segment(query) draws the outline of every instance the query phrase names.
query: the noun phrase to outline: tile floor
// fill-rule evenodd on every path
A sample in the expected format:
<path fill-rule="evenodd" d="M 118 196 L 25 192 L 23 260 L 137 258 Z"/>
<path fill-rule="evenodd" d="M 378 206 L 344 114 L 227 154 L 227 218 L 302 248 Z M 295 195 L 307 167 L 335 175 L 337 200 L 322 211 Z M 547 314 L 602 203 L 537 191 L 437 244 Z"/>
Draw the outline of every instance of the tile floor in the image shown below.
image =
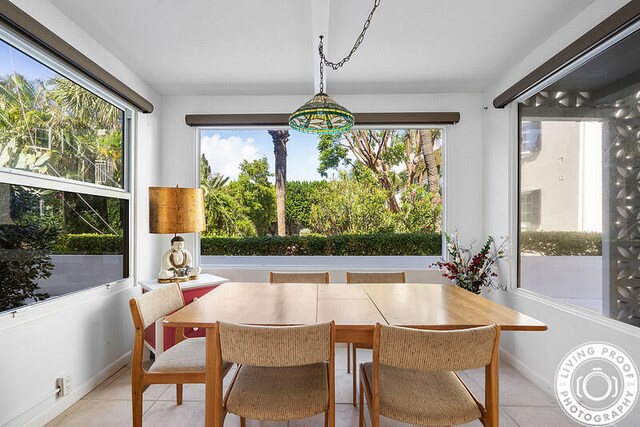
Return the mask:
<path fill-rule="evenodd" d="M 507 427 L 519 426 L 524 427 L 536 427 L 575 426 L 556 404 L 554 397 L 529 382 L 512 367 L 504 363 L 501 367 L 500 376 L 501 414 L 500 425 Z M 105 426 L 114 427 L 131 425 L 130 381 L 129 368 L 125 367 L 119 371 L 51 422 L 48 426 Z M 183 405 L 179 406 L 175 405 L 175 387 L 168 385 L 154 385 L 148 388 L 144 394 L 144 414 L 143 423 L 145 427 L 160 426 L 204 426 L 204 385 L 184 385 Z M 340 427 L 358 427 L 358 411 L 351 403 L 351 376 L 346 371 L 346 346 L 338 345 L 336 349 L 336 424 Z M 312 418 L 286 423 L 247 421 L 247 427 L 323 427 L 323 414 Z M 476 396 L 483 400 L 484 369 L 462 372 L 461 377 Z M 230 414 L 225 419 L 225 427 L 239 427 L 239 418 Z M 372 352 L 365 350 L 358 350 L 358 362 L 370 360 Z M 383 418 L 381 423 L 382 427 L 402 427 L 401 423 Z M 225 379 L 225 388 L 232 376 L 231 372 Z M 481 426 L 478 421 L 465 426 Z"/>

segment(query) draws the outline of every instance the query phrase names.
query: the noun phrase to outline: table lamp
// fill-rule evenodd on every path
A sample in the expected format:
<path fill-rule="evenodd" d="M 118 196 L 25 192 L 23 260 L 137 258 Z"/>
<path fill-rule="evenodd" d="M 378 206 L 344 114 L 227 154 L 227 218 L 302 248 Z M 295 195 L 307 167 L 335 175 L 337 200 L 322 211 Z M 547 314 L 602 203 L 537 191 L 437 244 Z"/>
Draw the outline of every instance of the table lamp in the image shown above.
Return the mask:
<path fill-rule="evenodd" d="M 204 210 L 204 194 L 201 188 L 183 188 L 177 187 L 149 187 L 149 232 L 155 234 L 175 234 L 171 241 L 171 248 L 161 256 L 161 269 L 158 275 L 158 283 L 182 282 L 195 279 L 201 271 L 200 267 L 194 266 L 191 253 L 184 248 L 184 239 L 177 233 L 190 233 L 202 231 L 206 229 Z"/>

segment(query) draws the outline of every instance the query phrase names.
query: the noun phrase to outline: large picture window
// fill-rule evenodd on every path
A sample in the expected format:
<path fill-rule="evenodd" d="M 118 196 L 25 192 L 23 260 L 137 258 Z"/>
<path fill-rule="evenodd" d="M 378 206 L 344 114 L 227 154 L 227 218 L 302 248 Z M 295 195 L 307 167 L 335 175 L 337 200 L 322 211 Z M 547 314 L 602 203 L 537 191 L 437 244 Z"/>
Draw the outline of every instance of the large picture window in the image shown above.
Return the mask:
<path fill-rule="evenodd" d="M 117 102 L 95 94 L 88 83 L 78 84 L 82 80 L 17 37 L 5 33 L 0 40 L 0 312 L 15 310 L 23 306 L 129 277 L 129 207 L 130 201 L 126 122 L 131 110 Z"/>
<path fill-rule="evenodd" d="M 213 256 L 252 255 L 273 256 L 392 256 L 396 255 L 441 256 L 443 143 L 443 128 L 405 129 L 357 129 L 338 136 L 315 136 L 282 129 L 200 129 L 200 181 L 205 193 L 207 230 L 201 234 L 201 253 L 204 264 L 211 263 Z"/>
<path fill-rule="evenodd" d="M 576 305 L 640 327 L 640 265 L 638 258 L 640 243 L 640 94 L 640 64 L 637 60 L 640 50 L 640 32 L 635 32 L 519 104 L 520 136 L 520 195 L 519 286 L 570 304 Z"/>

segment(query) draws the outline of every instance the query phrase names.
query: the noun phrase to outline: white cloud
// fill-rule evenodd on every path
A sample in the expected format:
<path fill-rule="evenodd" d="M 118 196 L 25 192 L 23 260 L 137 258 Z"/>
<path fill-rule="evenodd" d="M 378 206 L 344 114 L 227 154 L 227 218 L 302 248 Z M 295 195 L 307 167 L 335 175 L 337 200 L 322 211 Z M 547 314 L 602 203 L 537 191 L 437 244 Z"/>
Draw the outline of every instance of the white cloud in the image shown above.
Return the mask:
<path fill-rule="evenodd" d="M 239 166 L 242 161 L 246 160 L 250 162 L 259 158 L 259 149 L 253 138 L 243 139 L 237 136 L 231 136 L 228 138 L 223 138 L 217 133 L 212 135 L 203 136 L 201 140 L 201 149 L 209 163 L 213 173 L 219 173 L 230 178 L 232 180 L 236 180 L 240 172 Z"/>

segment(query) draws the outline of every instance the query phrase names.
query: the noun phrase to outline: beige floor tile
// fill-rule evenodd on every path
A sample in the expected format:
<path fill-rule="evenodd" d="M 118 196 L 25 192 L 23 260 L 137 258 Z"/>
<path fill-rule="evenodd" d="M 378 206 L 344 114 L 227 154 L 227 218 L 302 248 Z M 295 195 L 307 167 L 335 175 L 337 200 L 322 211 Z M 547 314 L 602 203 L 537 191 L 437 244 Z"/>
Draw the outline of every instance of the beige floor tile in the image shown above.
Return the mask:
<path fill-rule="evenodd" d="M 174 402 L 162 401 L 158 401 L 146 412 L 142 422 L 145 427 L 172 427 L 195 426 L 200 426 L 204 425 L 205 415 L 205 411 L 204 402 L 183 402 L 183 404 L 178 406 Z"/>
<path fill-rule="evenodd" d="M 346 370 L 347 362 L 347 344 L 343 343 L 337 343 L 335 349 L 335 366 L 337 370 Z"/>
<path fill-rule="evenodd" d="M 343 370 L 337 370 L 335 376 L 335 400 L 337 404 L 352 404 L 352 374 L 347 372 Z"/>
<path fill-rule="evenodd" d="M 118 372 L 114 379 L 110 378 L 84 397 L 83 399 L 94 400 L 131 400 L 131 382 L 129 369 L 127 368 Z M 143 395 L 144 400 L 148 401 L 153 400 L 157 400 L 161 395 L 167 391 L 170 385 L 150 385 L 145 391 Z"/>
<path fill-rule="evenodd" d="M 500 393 L 501 405 L 506 406 L 557 406 L 557 402 L 554 396 L 544 391 L 529 381 L 512 367 L 502 364 L 500 375 Z"/>
<path fill-rule="evenodd" d="M 190 401 L 193 402 L 205 402 L 205 384 L 183 384 L 183 401 L 186 402 Z M 159 397 L 158 401 L 168 401 L 175 402 L 176 396 L 176 388 L 174 385 L 170 385 L 166 391 Z"/>
<path fill-rule="evenodd" d="M 57 426 L 72 427 L 118 427 L 122 426 L 130 427 L 132 423 L 132 415 L 131 402 L 124 400 L 83 400 L 78 402 L 46 426 L 53 427 Z M 143 402 L 143 409 L 145 413 L 153 406 L 155 402 Z"/>
<path fill-rule="evenodd" d="M 554 398 L 528 381 L 511 366 L 504 364 L 501 367 L 501 427 L 558 426 L 569 426 L 574 425 L 557 406 Z M 130 386 L 130 372 L 128 368 L 123 368 L 54 420 L 48 425 L 55 426 L 118 426 L 131 425 Z M 180 406 L 175 405 L 175 387 L 171 385 L 156 385 L 149 387 L 145 393 L 145 426 L 202 425 L 204 421 L 204 384 L 185 384 L 184 389 L 184 403 Z M 339 345 L 337 349 L 336 364 L 336 424 L 340 427 L 358 427 L 358 409 L 352 405 L 352 376 L 346 372 L 346 345 Z M 262 422 L 254 420 L 247 420 L 247 427 L 324 427 L 324 414 L 303 420 L 287 422 Z M 480 400 L 484 401 L 484 369 L 461 372 L 461 378 Z M 225 427 L 239 427 L 239 417 L 229 413 L 225 422 Z M 358 350 L 358 362 L 370 361 L 372 354 L 370 350 Z M 404 427 L 404 424 L 383 417 L 381 424 L 384 427 Z M 225 390 L 233 375 L 233 371 L 225 379 Z M 371 426 L 365 408 L 365 418 L 367 426 Z M 469 427 L 480 425 L 476 422 L 465 425 Z M 344 358 L 340 367 L 339 358 Z"/>
<path fill-rule="evenodd" d="M 190 401 L 205 402 L 205 384 L 183 384 L 183 401 Z M 174 385 L 170 385 L 167 390 L 157 399 L 163 401 L 175 401 L 176 397 L 176 388 Z M 234 366 L 226 375 L 223 381 L 223 390 L 226 390 L 235 373 L 236 367 Z"/>
<path fill-rule="evenodd" d="M 500 370 L 500 404 L 503 406 L 557 406 L 557 401 L 552 395 L 541 389 L 529 381 L 512 366 L 505 363 L 501 363 Z M 482 401 L 480 398 L 484 393 L 484 368 L 470 370 L 462 372 L 460 377 L 466 382 L 465 378 L 473 380 L 474 383 L 468 383 L 469 387 L 476 396 Z"/>
<path fill-rule="evenodd" d="M 571 420 L 559 407 L 505 407 L 504 410 L 520 427 L 538 427 L 542 426 L 549 427 L 555 427 L 576 426 L 580 425 Z"/>

